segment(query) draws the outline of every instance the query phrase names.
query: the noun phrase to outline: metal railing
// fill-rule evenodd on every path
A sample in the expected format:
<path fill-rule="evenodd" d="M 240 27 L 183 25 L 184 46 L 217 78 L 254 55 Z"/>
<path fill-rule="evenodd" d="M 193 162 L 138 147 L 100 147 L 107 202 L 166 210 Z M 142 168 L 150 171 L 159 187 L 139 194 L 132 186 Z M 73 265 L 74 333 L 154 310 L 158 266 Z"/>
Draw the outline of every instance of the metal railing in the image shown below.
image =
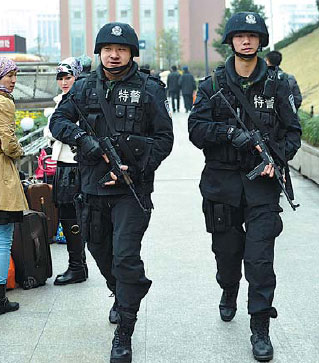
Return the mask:
<path fill-rule="evenodd" d="M 58 93 L 58 88 L 56 80 L 56 69 L 57 63 L 31 62 L 18 62 L 17 64 L 19 68 L 18 79 L 13 93 L 16 103 L 27 102 L 32 102 L 51 101 L 54 96 Z"/>
<path fill-rule="evenodd" d="M 18 170 L 22 170 L 25 164 L 27 164 L 27 171 L 30 178 L 34 173 L 34 168 L 36 157 L 39 153 L 41 149 L 47 146 L 48 142 L 47 138 L 43 134 L 44 127 L 42 127 L 26 135 L 19 139 L 19 141 L 22 146 L 24 151 L 24 155 L 21 159 L 17 161 Z"/>

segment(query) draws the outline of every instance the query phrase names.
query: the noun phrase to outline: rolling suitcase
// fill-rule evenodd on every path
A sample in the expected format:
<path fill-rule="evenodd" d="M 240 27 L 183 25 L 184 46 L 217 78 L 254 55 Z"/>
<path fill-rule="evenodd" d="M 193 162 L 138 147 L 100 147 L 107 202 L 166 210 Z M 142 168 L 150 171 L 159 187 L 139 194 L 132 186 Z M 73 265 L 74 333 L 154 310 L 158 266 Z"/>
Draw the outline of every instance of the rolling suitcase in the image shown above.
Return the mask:
<path fill-rule="evenodd" d="M 57 230 L 58 224 L 58 210 L 55 206 L 52 200 L 52 185 L 45 183 L 38 183 L 34 184 L 31 184 L 28 186 L 26 194 L 30 210 L 33 210 L 45 213 L 47 218 L 48 230 L 48 235 L 49 243 L 54 242 Z"/>
<path fill-rule="evenodd" d="M 14 236 L 12 247 L 12 255 L 15 265 L 16 280 L 23 289 L 29 289 L 44 285 L 47 279 L 52 276 L 52 264 L 50 248 L 48 241 L 47 228 L 47 220 L 44 213 L 30 210 L 24 212 L 23 222 L 19 223 L 15 223 Z"/>

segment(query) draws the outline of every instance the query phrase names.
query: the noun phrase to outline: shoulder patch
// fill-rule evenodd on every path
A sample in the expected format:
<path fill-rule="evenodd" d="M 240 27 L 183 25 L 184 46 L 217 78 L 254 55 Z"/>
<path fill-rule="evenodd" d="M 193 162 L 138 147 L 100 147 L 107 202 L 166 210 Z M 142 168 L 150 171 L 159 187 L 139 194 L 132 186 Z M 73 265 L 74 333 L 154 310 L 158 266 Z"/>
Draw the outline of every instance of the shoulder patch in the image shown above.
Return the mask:
<path fill-rule="evenodd" d="M 164 104 L 170 118 L 172 118 L 172 114 L 170 110 L 169 101 L 166 99 L 164 102 Z"/>
<path fill-rule="evenodd" d="M 293 111 L 296 115 L 297 111 L 295 104 L 294 99 L 294 98 L 293 94 L 290 94 L 290 96 L 288 98 Z"/>

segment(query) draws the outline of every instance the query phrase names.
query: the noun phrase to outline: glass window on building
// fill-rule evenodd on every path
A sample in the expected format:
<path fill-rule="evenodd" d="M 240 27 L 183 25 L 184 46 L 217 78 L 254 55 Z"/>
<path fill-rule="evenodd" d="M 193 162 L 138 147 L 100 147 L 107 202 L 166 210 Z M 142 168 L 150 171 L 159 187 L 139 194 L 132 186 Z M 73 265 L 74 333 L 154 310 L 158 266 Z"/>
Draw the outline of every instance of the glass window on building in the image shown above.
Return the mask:
<path fill-rule="evenodd" d="M 116 3 L 116 21 L 117 21 L 130 24 L 130 25 L 134 25 L 132 23 L 132 0 L 117 0 Z"/>
<path fill-rule="evenodd" d="M 156 42 L 156 13 L 155 15 L 156 1 L 154 0 L 140 0 L 139 9 L 140 18 L 140 22 L 139 39 L 145 41 L 145 49 L 140 49 L 140 62 L 142 65 L 147 64 L 154 65 L 156 62 L 156 56 L 155 52 Z"/>
<path fill-rule="evenodd" d="M 85 17 L 86 19 L 85 8 L 85 0 L 69 0 L 69 7 L 70 11 L 69 16 L 70 28 L 71 48 L 71 52 L 72 56 L 80 56 L 86 52 L 85 45 L 85 32 L 86 24 Z"/>
<path fill-rule="evenodd" d="M 177 0 L 165 0 L 163 1 L 164 17 L 164 28 L 165 30 L 174 29 L 178 32 L 179 26 L 179 1 Z"/>

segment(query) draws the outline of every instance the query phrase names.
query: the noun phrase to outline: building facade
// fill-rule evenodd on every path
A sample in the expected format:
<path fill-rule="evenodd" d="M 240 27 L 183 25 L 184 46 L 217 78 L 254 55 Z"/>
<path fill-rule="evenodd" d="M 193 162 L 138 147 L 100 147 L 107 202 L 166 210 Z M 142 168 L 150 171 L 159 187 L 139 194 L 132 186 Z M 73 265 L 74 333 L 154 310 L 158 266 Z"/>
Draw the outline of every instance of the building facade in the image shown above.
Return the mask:
<path fill-rule="evenodd" d="M 40 48 L 40 52 L 35 52 L 38 54 L 40 53 L 44 55 L 51 61 L 60 61 L 60 19 L 59 14 L 37 14 L 37 20 L 38 34 L 37 43 Z"/>
<path fill-rule="evenodd" d="M 263 0 L 255 0 L 255 4 L 265 6 L 266 23 L 270 34 L 270 39 L 273 39 L 274 43 L 278 42 L 288 36 L 293 32 L 308 24 L 318 22 L 318 9 L 316 4 L 316 0 L 271 0 L 267 1 Z M 226 6 L 229 8 L 230 2 L 226 1 Z M 271 16 L 272 18 L 272 24 L 271 21 Z"/>
<path fill-rule="evenodd" d="M 215 31 L 223 17 L 225 6 L 225 0 L 60 0 L 61 28 L 61 57 L 76 56 L 84 54 L 94 57 L 93 52 L 95 40 L 98 31 L 105 23 L 116 21 L 127 23 L 133 26 L 144 46 L 140 51 L 140 63 L 158 64 L 157 54 L 159 39 L 163 31 L 169 31 L 176 35 L 180 50 L 180 63 L 199 62 L 204 62 L 203 23 L 209 23 L 209 61 L 218 61 L 220 58 L 211 45 L 213 39 L 216 35 Z"/>

